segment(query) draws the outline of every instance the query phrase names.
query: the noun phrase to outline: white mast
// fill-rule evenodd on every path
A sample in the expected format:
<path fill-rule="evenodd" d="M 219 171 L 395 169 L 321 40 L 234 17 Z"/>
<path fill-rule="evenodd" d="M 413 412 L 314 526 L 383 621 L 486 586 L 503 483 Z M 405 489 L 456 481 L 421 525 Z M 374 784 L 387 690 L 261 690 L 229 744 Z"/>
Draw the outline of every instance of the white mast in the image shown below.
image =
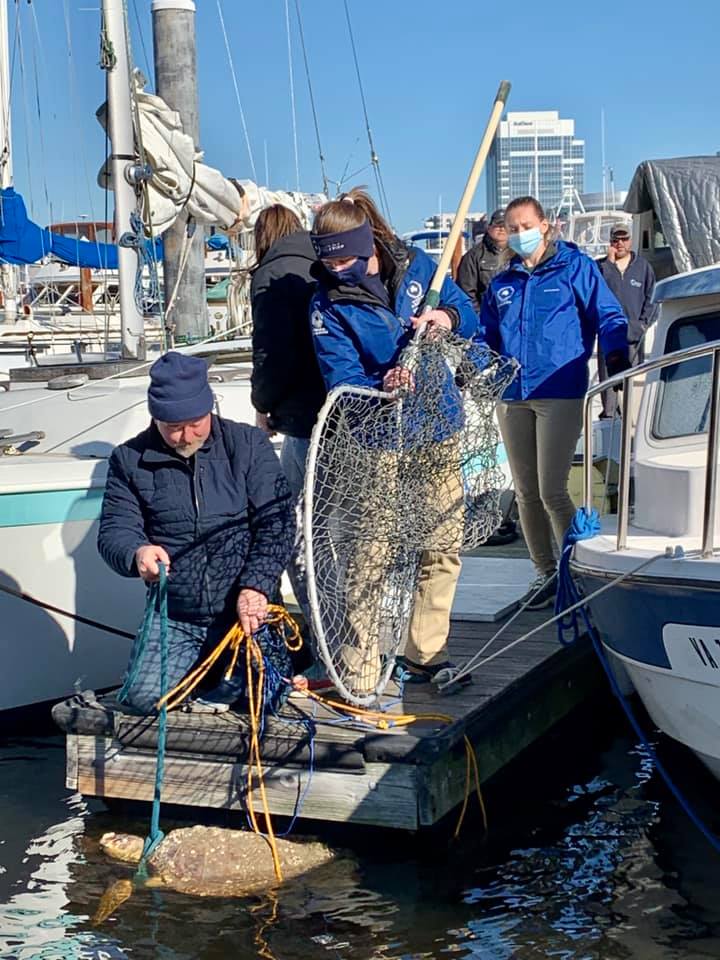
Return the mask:
<path fill-rule="evenodd" d="M 130 86 L 130 76 L 123 0 L 103 0 L 102 5 L 106 38 L 112 51 L 111 62 L 108 71 L 108 97 L 109 129 L 112 152 L 110 159 L 110 168 L 115 200 L 115 223 L 116 243 L 124 233 L 132 232 L 131 215 L 136 207 L 135 190 L 126 177 L 126 169 L 135 164 L 135 153 Z M 145 346 L 143 317 L 136 303 L 135 288 L 139 253 L 135 248 L 118 246 L 120 307 L 122 335 L 122 354 L 125 358 L 144 360 Z"/>
<path fill-rule="evenodd" d="M 11 107 L 10 103 L 8 26 L 7 3 L 3 0 L 0 4 L 0 175 L 0 186 L 4 189 L 12 185 L 11 128 Z M 9 264 L 3 264 L 1 268 L 1 280 L 4 302 L 4 319 L 6 323 L 14 323 L 17 318 L 17 269 Z M 19 16 L 18 9 L 15 16 Z"/>

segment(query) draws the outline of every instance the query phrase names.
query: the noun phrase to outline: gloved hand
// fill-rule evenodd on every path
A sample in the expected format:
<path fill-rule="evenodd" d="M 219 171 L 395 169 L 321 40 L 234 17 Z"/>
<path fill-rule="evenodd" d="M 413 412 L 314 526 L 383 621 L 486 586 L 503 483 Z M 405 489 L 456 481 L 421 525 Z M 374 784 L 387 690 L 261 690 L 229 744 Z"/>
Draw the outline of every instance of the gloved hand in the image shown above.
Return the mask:
<path fill-rule="evenodd" d="M 606 369 L 610 378 L 633 367 L 629 359 L 627 351 L 616 350 L 608 354 L 605 358 Z M 616 391 L 622 389 L 622 384 L 618 384 L 613 389 Z"/>

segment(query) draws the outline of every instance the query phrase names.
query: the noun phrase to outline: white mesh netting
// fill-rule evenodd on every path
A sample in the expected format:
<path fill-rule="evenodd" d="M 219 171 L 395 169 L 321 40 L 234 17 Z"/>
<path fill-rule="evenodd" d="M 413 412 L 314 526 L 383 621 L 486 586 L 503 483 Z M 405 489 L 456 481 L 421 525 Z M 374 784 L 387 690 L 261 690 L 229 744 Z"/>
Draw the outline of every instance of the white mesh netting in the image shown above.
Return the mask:
<path fill-rule="evenodd" d="M 498 432 L 493 415 L 496 402 L 516 373 L 516 364 L 479 345 L 449 334 L 435 338 L 415 338 L 398 362 L 412 372 L 412 386 L 397 396 L 366 388 L 343 386 L 331 392 L 318 418 L 309 450 L 304 503 L 304 540 L 308 592 L 314 632 L 322 658 L 339 691 L 347 700 L 363 706 L 373 702 L 382 693 L 393 669 L 394 657 L 405 646 L 420 561 L 424 551 L 453 553 L 479 546 L 501 523 L 499 500 L 505 480 L 497 465 Z"/>

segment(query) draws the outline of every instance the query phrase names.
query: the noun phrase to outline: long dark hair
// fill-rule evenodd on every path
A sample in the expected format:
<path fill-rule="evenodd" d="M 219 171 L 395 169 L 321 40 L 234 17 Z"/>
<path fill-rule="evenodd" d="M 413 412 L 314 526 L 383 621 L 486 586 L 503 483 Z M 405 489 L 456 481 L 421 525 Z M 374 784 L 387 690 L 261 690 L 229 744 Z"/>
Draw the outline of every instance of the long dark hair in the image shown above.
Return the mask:
<path fill-rule="evenodd" d="M 259 265 L 271 247 L 280 239 L 303 229 L 301 222 L 294 212 L 280 204 L 275 204 L 262 210 L 258 216 L 254 228 L 256 263 Z"/>

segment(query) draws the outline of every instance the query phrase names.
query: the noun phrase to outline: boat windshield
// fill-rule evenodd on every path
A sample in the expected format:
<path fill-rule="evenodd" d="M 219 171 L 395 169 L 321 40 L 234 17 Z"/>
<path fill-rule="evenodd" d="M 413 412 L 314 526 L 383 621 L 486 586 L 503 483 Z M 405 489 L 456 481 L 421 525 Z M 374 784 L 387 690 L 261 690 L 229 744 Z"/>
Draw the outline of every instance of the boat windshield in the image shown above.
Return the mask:
<path fill-rule="evenodd" d="M 706 356 L 673 365 L 663 369 L 661 373 L 653 423 L 653 435 L 659 439 L 668 439 L 707 433 L 709 417 L 712 357 Z M 667 335 L 666 352 L 671 352 L 720 339 L 720 310 L 693 317 L 683 317 L 671 325 Z"/>

